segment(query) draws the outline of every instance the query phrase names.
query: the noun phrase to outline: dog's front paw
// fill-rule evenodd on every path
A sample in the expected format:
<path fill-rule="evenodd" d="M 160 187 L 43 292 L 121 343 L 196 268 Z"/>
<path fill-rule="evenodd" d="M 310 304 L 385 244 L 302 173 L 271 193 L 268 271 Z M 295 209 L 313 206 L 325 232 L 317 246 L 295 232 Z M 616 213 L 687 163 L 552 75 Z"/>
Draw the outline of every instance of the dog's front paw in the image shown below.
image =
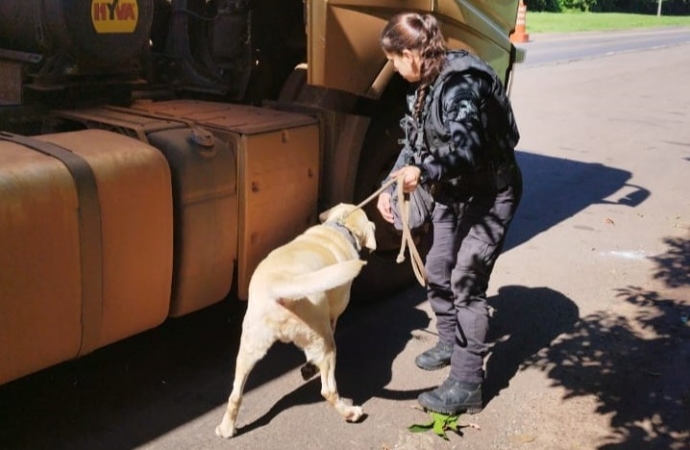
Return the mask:
<path fill-rule="evenodd" d="M 236 433 L 236 428 L 233 426 L 229 426 L 224 422 L 222 423 L 216 427 L 215 432 L 216 435 L 223 438 L 229 438 L 233 437 Z"/>
<path fill-rule="evenodd" d="M 356 422 L 360 420 L 363 415 L 363 409 L 359 406 L 353 406 L 351 399 L 340 397 L 336 403 L 336 409 L 345 420 L 349 422 Z"/>
<path fill-rule="evenodd" d="M 363 409 L 359 406 L 350 406 L 345 409 L 345 414 L 343 414 L 344 418 L 349 422 L 356 422 L 361 419 L 363 415 Z"/>

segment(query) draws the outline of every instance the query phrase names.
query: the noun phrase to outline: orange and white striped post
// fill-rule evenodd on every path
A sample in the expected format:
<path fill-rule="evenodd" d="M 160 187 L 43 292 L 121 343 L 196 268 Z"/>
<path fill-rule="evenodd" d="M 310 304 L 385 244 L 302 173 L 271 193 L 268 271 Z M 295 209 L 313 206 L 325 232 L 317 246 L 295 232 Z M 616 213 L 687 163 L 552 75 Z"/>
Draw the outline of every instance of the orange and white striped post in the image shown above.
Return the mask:
<path fill-rule="evenodd" d="M 516 21 L 515 31 L 510 35 L 510 41 L 514 43 L 523 43 L 529 41 L 529 35 L 526 31 L 526 20 L 527 6 L 525 5 L 523 0 L 520 0 L 518 10 Z"/>

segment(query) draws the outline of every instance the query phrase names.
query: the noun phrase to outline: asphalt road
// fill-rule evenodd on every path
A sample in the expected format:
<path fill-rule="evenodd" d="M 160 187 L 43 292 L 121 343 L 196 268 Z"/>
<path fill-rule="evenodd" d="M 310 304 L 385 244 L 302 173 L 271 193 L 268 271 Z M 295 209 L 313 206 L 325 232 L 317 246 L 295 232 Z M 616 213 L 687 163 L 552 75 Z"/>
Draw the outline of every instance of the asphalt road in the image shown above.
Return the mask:
<path fill-rule="evenodd" d="M 241 309 L 225 303 L 106 348 L 84 358 L 46 370 L 0 388 L 0 449 L 96 450 L 101 449 L 241 449 L 246 450 L 379 449 L 688 449 L 690 414 L 690 326 L 686 325 L 690 306 L 690 133 L 689 44 L 517 69 L 511 94 L 522 135 L 517 154 L 526 179 L 525 195 L 490 287 L 492 352 L 487 360 L 486 407 L 481 414 L 461 419 L 468 426 L 444 441 L 431 433 L 413 434 L 406 427 L 429 420 L 416 406 L 416 395 L 440 383 L 448 371 L 423 372 L 414 367 L 413 358 L 435 341 L 433 318 L 422 291 L 415 287 L 388 299 L 357 299 L 339 322 L 337 379 L 341 393 L 363 407 L 367 415 L 361 423 L 347 424 L 320 398 L 318 378 L 304 383 L 298 370 L 303 356 L 291 346 L 278 344 L 250 375 L 239 419 L 240 435 L 228 441 L 214 436 L 231 384 Z"/>
<path fill-rule="evenodd" d="M 546 34 L 532 35 L 529 42 L 517 44 L 521 48 L 527 49 L 527 56 L 522 66 L 528 67 L 558 63 L 565 63 L 585 59 L 608 56 L 628 52 L 638 52 L 644 50 L 656 50 L 677 45 L 690 44 L 690 27 L 664 27 L 659 28 L 613 31 L 604 33 L 598 32 L 590 32 L 559 34 Z"/>

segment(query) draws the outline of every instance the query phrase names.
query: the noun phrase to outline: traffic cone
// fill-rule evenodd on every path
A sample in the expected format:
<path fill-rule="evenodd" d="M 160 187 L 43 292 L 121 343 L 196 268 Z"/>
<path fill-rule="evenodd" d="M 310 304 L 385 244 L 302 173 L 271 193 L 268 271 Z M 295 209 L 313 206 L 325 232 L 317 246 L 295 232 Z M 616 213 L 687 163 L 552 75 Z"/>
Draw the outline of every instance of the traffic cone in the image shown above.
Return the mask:
<path fill-rule="evenodd" d="M 510 41 L 514 43 L 523 43 L 529 41 L 529 35 L 526 31 L 526 20 L 527 6 L 525 5 L 523 0 L 520 0 L 518 10 L 516 21 L 515 31 L 510 35 Z"/>

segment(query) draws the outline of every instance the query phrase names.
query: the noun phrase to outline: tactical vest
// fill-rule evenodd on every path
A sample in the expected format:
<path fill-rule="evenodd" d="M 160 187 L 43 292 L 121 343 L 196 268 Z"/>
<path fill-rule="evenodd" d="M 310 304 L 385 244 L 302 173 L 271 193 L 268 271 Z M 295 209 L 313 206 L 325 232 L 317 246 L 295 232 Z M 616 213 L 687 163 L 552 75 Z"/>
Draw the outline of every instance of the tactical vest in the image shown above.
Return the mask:
<path fill-rule="evenodd" d="M 514 149 L 519 139 L 519 134 L 510 103 L 500 80 L 490 66 L 466 51 L 448 51 L 446 64 L 431 87 L 422 112 L 423 133 L 417 133 L 417 127 L 405 133 L 415 150 L 416 158 L 424 158 L 420 154 L 426 151 L 432 154 L 440 155 L 454 151 L 452 137 L 444 123 L 442 98 L 444 84 L 452 74 L 468 71 L 475 71 L 489 83 L 491 97 L 484 102 L 485 111 L 480 111 L 482 125 L 484 130 L 483 145 L 487 152 L 485 155 L 478 155 L 484 158 L 477 170 L 482 170 L 490 166 L 496 167 L 514 161 Z M 415 100 L 408 98 L 408 102 Z"/>

